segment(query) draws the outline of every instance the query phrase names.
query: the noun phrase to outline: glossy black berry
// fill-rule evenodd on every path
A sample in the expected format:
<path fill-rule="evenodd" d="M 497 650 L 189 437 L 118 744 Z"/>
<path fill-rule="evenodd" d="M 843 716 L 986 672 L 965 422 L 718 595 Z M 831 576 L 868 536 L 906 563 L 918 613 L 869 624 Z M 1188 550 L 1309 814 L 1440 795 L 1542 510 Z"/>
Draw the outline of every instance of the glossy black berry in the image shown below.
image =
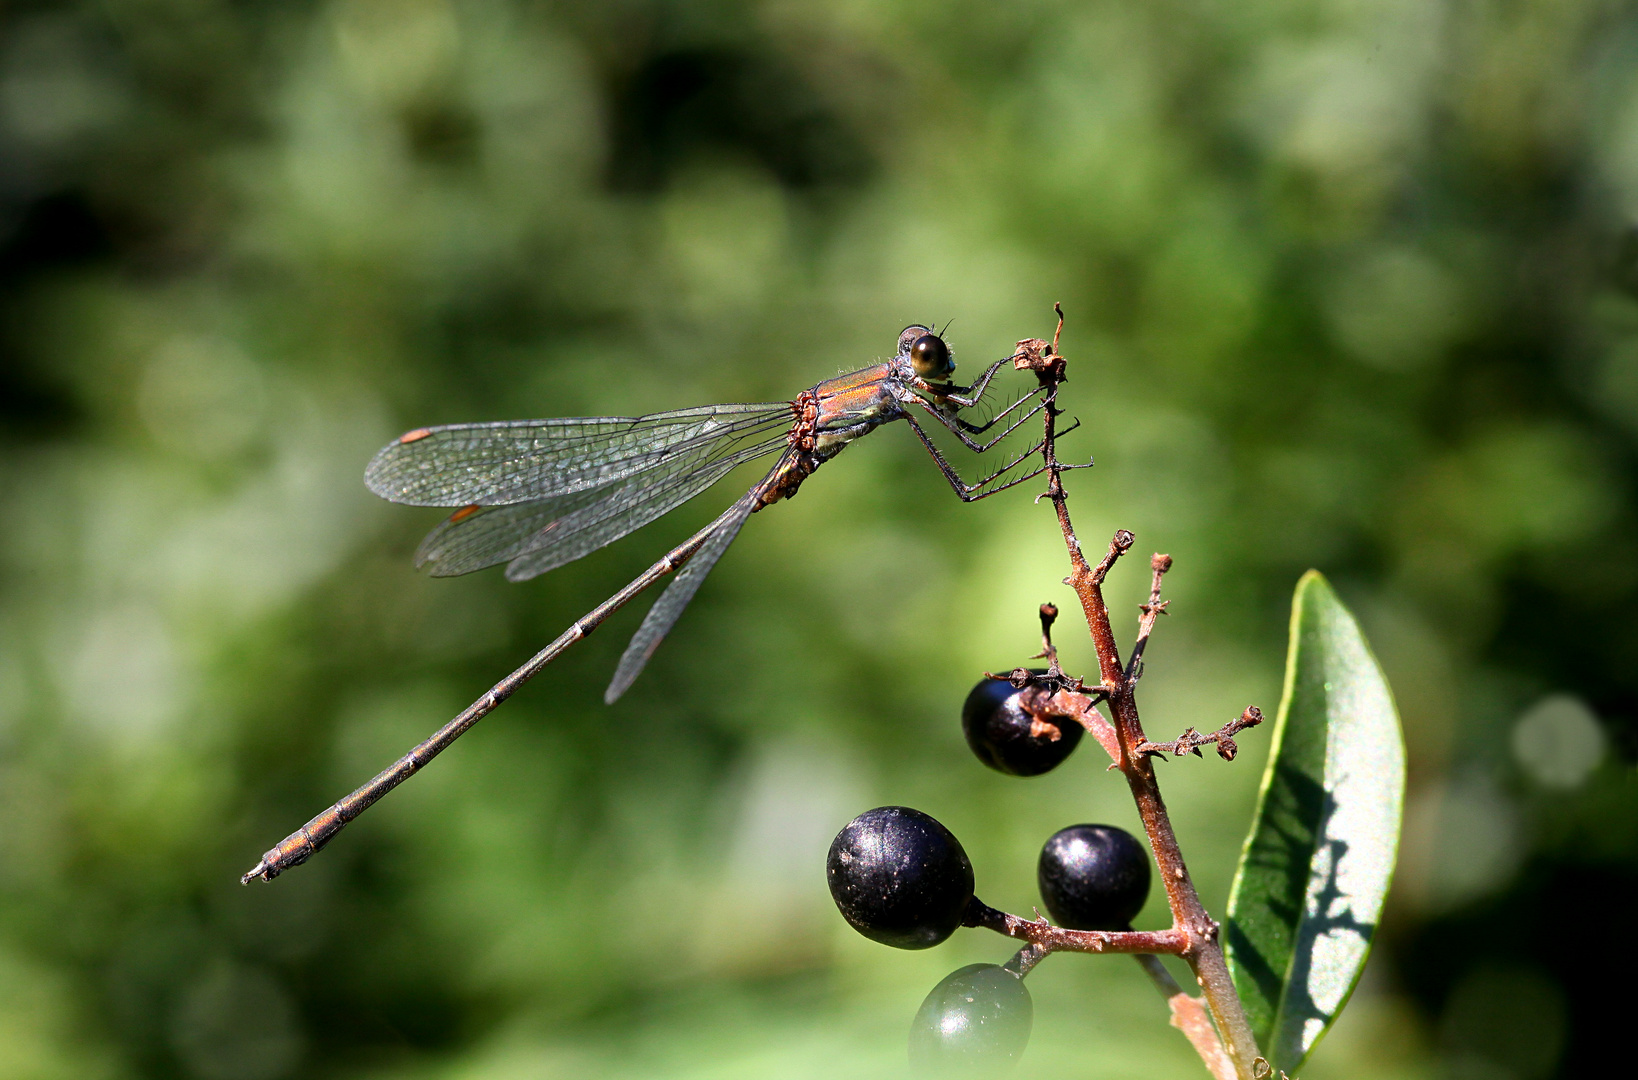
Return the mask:
<path fill-rule="evenodd" d="M 950 974 L 927 995 L 913 1022 L 909 1042 L 910 1064 L 916 1075 L 930 1077 L 989 1077 L 1002 1075 L 1018 1062 L 1029 1040 L 1033 1017 L 1032 999 L 1021 978 L 1002 967 L 990 964 L 971 964 Z"/>
<path fill-rule="evenodd" d="M 868 811 L 847 824 L 833 840 L 827 862 L 827 878 L 835 903 L 846 920 L 863 935 L 881 943 L 904 949 L 925 949 L 943 942 L 960 924 L 974 890 L 974 875 L 968 858 L 958 840 L 934 818 L 911 808 L 891 806 Z"/>
<path fill-rule="evenodd" d="M 1077 746 L 1084 732 L 1080 724 L 1066 718 L 1034 718 L 1022 707 L 1020 696 L 1028 691 L 1017 690 L 1006 679 L 983 679 L 969 693 L 962 710 L 962 727 L 968 744 L 981 761 L 1000 772 L 1017 776 L 1034 776 L 1050 771 L 1068 757 Z"/>
<path fill-rule="evenodd" d="M 1133 835 L 1115 826 L 1084 824 L 1068 827 L 1054 834 L 1044 845 L 1038 863 L 1038 885 L 1047 910 L 1057 923 L 1074 930 L 1118 930 L 1126 928 L 1144 905 L 1149 892 L 1151 875 L 1148 851 Z"/>

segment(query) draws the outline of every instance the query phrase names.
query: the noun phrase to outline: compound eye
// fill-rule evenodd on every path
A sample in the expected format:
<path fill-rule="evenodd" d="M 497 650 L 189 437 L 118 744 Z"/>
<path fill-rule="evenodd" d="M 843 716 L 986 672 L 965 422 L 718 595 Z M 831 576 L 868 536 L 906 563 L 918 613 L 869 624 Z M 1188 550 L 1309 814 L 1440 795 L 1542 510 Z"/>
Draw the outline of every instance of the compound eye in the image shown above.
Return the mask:
<path fill-rule="evenodd" d="M 909 352 L 910 362 L 915 373 L 922 378 L 937 378 L 949 374 L 954 367 L 949 350 L 945 342 L 935 334 L 928 333 L 917 338 L 911 346 Z"/>

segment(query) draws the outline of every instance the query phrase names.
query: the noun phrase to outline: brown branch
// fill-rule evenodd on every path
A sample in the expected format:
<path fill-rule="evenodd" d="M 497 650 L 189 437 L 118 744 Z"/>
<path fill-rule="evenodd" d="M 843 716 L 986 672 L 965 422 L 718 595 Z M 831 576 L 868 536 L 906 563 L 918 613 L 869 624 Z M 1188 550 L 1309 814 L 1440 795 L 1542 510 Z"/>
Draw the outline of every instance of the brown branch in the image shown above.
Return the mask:
<path fill-rule="evenodd" d="M 1138 938 L 1152 945 L 1176 945 L 1182 937 L 1173 931 L 1147 932 L 1096 932 L 1074 931 L 1052 926 L 1041 919 L 1026 920 L 988 907 L 975 897 L 969 904 L 965 925 L 984 927 L 1027 942 L 1004 967 L 1023 978 L 1043 959 L 1055 951 L 1111 952 L 1124 951 L 1110 946 L 1099 947 L 1099 940 L 1117 939 L 1124 945 Z M 1153 950 L 1131 954 L 1170 1005 L 1171 1023 L 1187 1037 L 1216 1080 L 1236 1080 L 1233 1064 L 1224 1051 L 1203 1000 L 1186 993 L 1166 969 Z M 1089 938 L 1085 947 L 1078 948 L 1071 942 Z"/>
<path fill-rule="evenodd" d="M 1135 683 L 1142 675 L 1143 654 L 1158 617 L 1166 612 L 1169 602 L 1160 599 L 1163 576 L 1171 569 L 1173 560 L 1169 555 L 1157 553 L 1151 557 L 1152 582 L 1149 603 L 1140 606 L 1141 616 L 1139 631 L 1126 672 L 1127 683 Z"/>
<path fill-rule="evenodd" d="M 1178 739 L 1168 743 L 1143 742 L 1136 747 L 1136 753 L 1143 754 L 1168 753 L 1179 757 L 1191 752 L 1198 757 L 1203 757 L 1199 748 L 1215 743 L 1218 754 L 1226 761 L 1233 761 L 1237 753 L 1237 745 L 1231 737 L 1241 731 L 1258 725 L 1264 721 L 1264 715 L 1258 707 L 1249 705 L 1238 719 L 1229 722 L 1215 732 L 1203 735 L 1190 726 Z"/>
<path fill-rule="evenodd" d="M 1103 698 L 1067 691 L 1060 691 L 1047 701 L 1047 715 L 1067 717 L 1080 723 L 1084 729 L 1096 739 L 1110 757 L 1113 764 L 1119 766 L 1121 758 L 1120 744 L 1114 726 L 1096 709 L 1096 703 Z"/>
<path fill-rule="evenodd" d="M 1118 531 L 1096 569 L 1088 565 L 1073 528 L 1055 449 L 1058 386 L 1063 382 L 1066 363 L 1055 347 L 1035 338 L 1019 342 L 1014 367 L 1034 372 L 1045 389 L 1043 458 L 1049 477 L 1047 490 L 1041 497 L 1051 500 L 1069 556 L 1071 572 L 1066 580 L 1078 597 L 1099 659 L 1101 689 L 1107 694 L 1117 745 L 1116 763 L 1126 777 L 1152 848 L 1173 916 L 1172 934 L 1182 934 L 1185 943 L 1179 954 L 1192 968 L 1238 1080 L 1252 1080 L 1252 1065 L 1258 1051 L 1218 942 L 1219 925 L 1208 915 L 1189 876 L 1149 758 L 1139 750 L 1146 743 L 1135 699 L 1135 680 L 1123 668 L 1101 588 L 1109 569 L 1134 543 L 1131 532 Z M 1164 571 L 1152 563 L 1156 584 L 1146 616 L 1150 630 L 1159 613 L 1158 582 Z"/>
<path fill-rule="evenodd" d="M 1059 613 L 1057 606 L 1049 602 L 1040 605 L 1039 614 L 1042 630 L 1042 651 L 1030 659 L 1047 659 L 1049 663 L 1048 675 L 1060 679 L 1064 677 L 1057 651 L 1051 636 L 1051 628 Z"/>
<path fill-rule="evenodd" d="M 1092 694 L 1072 689 L 1055 689 L 1049 684 L 1033 686 L 1019 697 L 1019 705 L 1031 718 L 1035 725 L 1051 725 L 1056 727 L 1055 721 L 1068 720 L 1075 722 L 1095 738 L 1117 766 L 1121 762 L 1121 751 L 1114 728 L 1095 707 L 1105 696 L 1099 687 Z M 1045 678 L 1040 676 L 1032 676 L 1035 680 Z"/>
<path fill-rule="evenodd" d="M 1055 926 L 1044 919 L 1029 920 L 989 907 L 975 896 L 969 903 L 963 925 L 983 928 L 1039 946 L 1047 952 L 1182 954 L 1188 945 L 1187 935 L 1175 929 L 1152 931 L 1084 931 Z"/>
<path fill-rule="evenodd" d="M 1134 958 L 1150 977 L 1170 1007 L 1170 1023 L 1184 1034 L 1208 1068 L 1215 1080 L 1235 1080 L 1234 1064 L 1228 1057 L 1218 1037 L 1203 999 L 1185 993 L 1155 955 L 1139 954 Z"/>

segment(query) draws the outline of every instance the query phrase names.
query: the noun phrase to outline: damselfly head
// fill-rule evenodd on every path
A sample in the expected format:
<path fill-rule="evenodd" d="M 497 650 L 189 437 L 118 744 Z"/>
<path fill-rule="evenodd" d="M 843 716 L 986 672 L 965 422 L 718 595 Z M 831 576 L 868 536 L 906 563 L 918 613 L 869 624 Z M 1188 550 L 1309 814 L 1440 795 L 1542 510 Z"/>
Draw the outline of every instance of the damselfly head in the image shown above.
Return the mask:
<path fill-rule="evenodd" d="M 915 374 L 924 379 L 940 379 L 949 375 L 956 367 L 950 351 L 944 340 L 929 328 L 912 325 L 900 334 L 900 352 L 907 357 Z"/>

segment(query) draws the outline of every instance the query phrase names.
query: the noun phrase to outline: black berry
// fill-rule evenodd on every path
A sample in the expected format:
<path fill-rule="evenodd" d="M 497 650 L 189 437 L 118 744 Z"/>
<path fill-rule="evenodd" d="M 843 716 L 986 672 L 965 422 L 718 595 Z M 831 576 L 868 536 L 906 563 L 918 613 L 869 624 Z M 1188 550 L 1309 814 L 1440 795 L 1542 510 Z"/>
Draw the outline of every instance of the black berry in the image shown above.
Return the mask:
<path fill-rule="evenodd" d="M 833 840 L 827 862 L 827 877 L 834 900 L 843 917 L 865 937 L 897 948 L 922 949 L 942 943 L 960 924 L 974 890 L 974 875 L 968 858 L 958 840 L 934 818 L 911 808 L 891 806 L 868 811 L 847 824 Z"/>
<path fill-rule="evenodd" d="M 1032 999 L 1021 978 L 1004 968 L 989 964 L 972 964 L 950 974 L 929 993 L 913 1021 L 909 1042 L 910 1065 L 918 1075 L 943 1078 L 997 1076 L 1011 1068 L 1022 1054 L 1030 1037 L 1033 1015 Z"/>
<path fill-rule="evenodd" d="M 1078 722 L 1065 718 L 1043 717 L 1038 720 L 1023 708 L 1021 696 L 1038 691 L 1016 689 L 1006 679 L 982 679 L 969 694 L 962 708 L 962 727 L 969 745 L 982 762 L 1001 772 L 1017 776 L 1034 776 L 1050 771 L 1066 759 L 1079 743 L 1084 730 Z"/>
<path fill-rule="evenodd" d="M 1115 826 L 1085 824 L 1068 827 L 1054 834 L 1044 845 L 1038 863 L 1038 885 L 1047 910 L 1059 925 L 1079 930 L 1118 930 L 1127 928 L 1146 902 L 1150 886 L 1150 867 L 1147 849 L 1131 834 Z"/>

